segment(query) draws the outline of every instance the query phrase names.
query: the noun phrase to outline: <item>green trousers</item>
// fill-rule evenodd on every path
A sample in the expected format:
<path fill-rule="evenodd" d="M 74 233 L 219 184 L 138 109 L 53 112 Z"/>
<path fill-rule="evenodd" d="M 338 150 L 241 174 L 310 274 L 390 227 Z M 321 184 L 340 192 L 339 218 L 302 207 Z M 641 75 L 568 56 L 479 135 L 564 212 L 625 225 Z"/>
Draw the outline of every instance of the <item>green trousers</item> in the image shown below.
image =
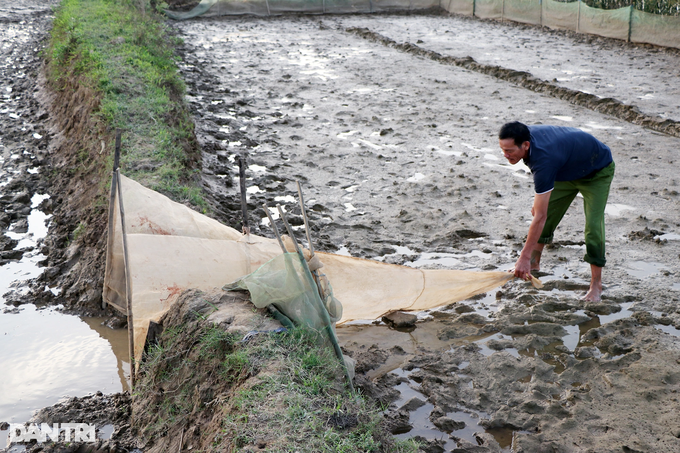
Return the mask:
<path fill-rule="evenodd" d="M 585 228 L 585 234 L 586 254 L 583 259 L 594 266 L 604 267 L 606 262 L 605 255 L 605 232 L 604 213 L 612 180 L 615 172 L 615 164 L 613 162 L 598 172 L 594 176 L 571 181 L 560 181 L 556 182 L 550 197 L 547 214 L 547 219 L 538 243 L 547 244 L 553 241 L 554 232 L 576 195 L 580 192 L 583 197 L 586 223 Z"/>

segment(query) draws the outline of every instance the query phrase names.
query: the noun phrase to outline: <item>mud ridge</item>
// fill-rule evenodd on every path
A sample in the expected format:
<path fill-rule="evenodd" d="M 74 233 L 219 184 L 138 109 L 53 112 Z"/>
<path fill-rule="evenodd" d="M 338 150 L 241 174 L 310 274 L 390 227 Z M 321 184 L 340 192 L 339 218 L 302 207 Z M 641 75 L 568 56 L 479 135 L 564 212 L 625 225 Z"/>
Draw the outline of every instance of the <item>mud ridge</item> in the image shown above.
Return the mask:
<path fill-rule="evenodd" d="M 345 31 L 371 41 L 376 42 L 403 52 L 427 58 L 442 63 L 456 66 L 495 77 L 541 94 L 547 94 L 556 98 L 602 113 L 614 116 L 625 121 L 676 137 L 680 137 L 680 122 L 642 113 L 637 106 L 625 104 L 613 98 L 601 98 L 595 95 L 559 86 L 533 76 L 528 72 L 509 69 L 498 66 L 478 63 L 471 57 L 458 58 L 441 54 L 437 52 L 425 49 L 409 42 L 399 43 L 389 38 L 365 28 L 359 27 L 347 27 Z"/>

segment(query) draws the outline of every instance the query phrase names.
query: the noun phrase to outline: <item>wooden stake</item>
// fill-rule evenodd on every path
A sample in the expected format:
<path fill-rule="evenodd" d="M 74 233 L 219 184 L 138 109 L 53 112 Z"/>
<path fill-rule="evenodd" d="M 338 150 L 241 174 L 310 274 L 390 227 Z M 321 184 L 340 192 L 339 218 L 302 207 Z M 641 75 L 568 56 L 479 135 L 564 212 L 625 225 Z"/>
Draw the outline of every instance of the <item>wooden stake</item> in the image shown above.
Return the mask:
<path fill-rule="evenodd" d="M 250 230 L 248 223 L 247 203 L 246 198 L 246 180 L 245 173 L 246 163 L 246 159 L 245 155 L 237 157 L 238 161 L 239 169 L 239 180 L 241 201 L 242 213 L 242 228 L 243 234 L 249 236 Z"/>

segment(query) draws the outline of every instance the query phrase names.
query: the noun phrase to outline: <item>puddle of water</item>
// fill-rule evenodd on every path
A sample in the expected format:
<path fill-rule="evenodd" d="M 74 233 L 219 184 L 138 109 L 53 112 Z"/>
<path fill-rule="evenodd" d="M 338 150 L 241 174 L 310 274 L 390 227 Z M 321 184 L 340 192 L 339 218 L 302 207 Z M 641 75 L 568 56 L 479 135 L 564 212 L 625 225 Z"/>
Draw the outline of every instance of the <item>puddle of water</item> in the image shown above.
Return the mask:
<path fill-rule="evenodd" d="M 621 216 L 624 211 L 629 210 L 635 210 L 635 208 L 631 206 L 623 204 L 608 203 L 605 208 L 605 214 L 612 216 Z"/>
<path fill-rule="evenodd" d="M 296 198 L 291 195 L 286 195 L 284 196 L 277 196 L 273 199 L 277 202 L 288 203 L 297 203 L 297 202 Z"/>
<path fill-rule="evenodd" d="M 8 364 L 3 368 L 0 383 L 0 421 L 21 423 L 29 420 L 36 409 L 55 404 L 65 396 L 82 396 L 99 391 L 110 393 L 128 389 L 127 330 L 113 330 L 100 325 L 103 319 L 83 319 L 58 312 L 55 308 L 39 309 L 33 304 L 22 305 L 17 309 L 6 304 L 0 295 L 0 363 Z M 36 264 L 45 258 L 43 254 L 26 252 L 21 260 L 8 263 L 0 268 L 0 294 L 4 294 L 10 289 L 21 292 L 27 292 L 25 282 L 40 275 L 43 270 Z M 9 232 L 10 236 L 18 240 L 21 247 L 35 247 L 38 241 L 46 236 L 49 216 L 34 208 L 28 217 L 28 232 L 23 234 Z M 33 195 L 32 208 L 38 206 L 47 195 Z M 0 448 L 6 448 L 6 436 L 0 435 Z"/>
<path fill-rule="evenodd" d="M 406 181 L 411 182 L 417 182 L 425 178 L 425 175 L 421 173 L 415 173 L 414 176 L 407 178 Z"/>
<path fill-rule="evenodd" d="M 626 270 L 629 274 L 640 279 L 644 279 L 654 274 L 658 273 L 659 270 L 665 266 L 661 263 L 656 262 L 634 261 L 628 263 L 629 268 Z"/>
<path fill-rule="evenodd" d="M 266 172 L 266 167 L 254 164 L 250 164 L 249 166 L 248 164 L 248 169 L 254 172 Z M 236 144 L 240 145 L 240 142 L 234 142 L 236 147 Z"/>
<path fill-rule="evenodd" d="M 680 330 L 676 328 L 672 325 L 667 325 L 669 326 L 659 324 L 654 326 L 654 328 L 655 328 L 671 335 L 678 337 L 680 337 Z"/>
<path fill-rule="evenodd" d="M 656 236 L 653 238 L 656 240 L 680 240 L 680 234 L 676 233 L 667 233 L 662 235 Z"/>
<path fill-rule="evenodd" d="M 396 406 L 400 407 L 412 398 L 416 397 L 426 402 L 422 407 L 410 412 L 409 421 L 413 428 L 407 432 L 395 435 L 398 439 L 406 439 L 416 436 L 421 436 L 429 440 L 439 439 L 445 441 L 443 447 L 445 451 L 452 451 L 457 445 L 457 441 L 449 436 L 476 443 L 475 433 L 485 431 L 493 436 L 500 446 L 503 452 L 509 452 L 512 444 L 513 430 L 505 428 L 485 429 L 478 425 L 480 419 L 488 419 L 489 415 L 481 411 L 477 412 L 462 409 L 458 411 L 447 413 L 446 416 L 456 421 L 465 422 L 465 427 L 454 431 L 450 434 L 441 431 L 431 422 L 429 417 L 434 407 L 431 403 L 427 402 L 427 397 L 416 389 L 420 387 L 409 379 L 409 375 L 418 369 L 407 372 L 402 369 L 394 369 L 394 373 L 410 380 L 399 384 L 396 388 L 401 394 L 400 398 L 395 402 Z M 462 362 L 459 368 L 464 368 L 468 362 Z"/>
<path fill-rule="evenodd" d="M 437 149 L 435 152 L 443 155 L 448 157 L 449 156 L 453 156 L 458 157 L 462 156 L 463 153 L 460 151 L 453 151 Z"/>
<path fill-rule="evenodd" d="M 504 351 L 509 353 L 518 359 L 520 356 L 520 352 L 515 348 L 507 348 L 500 350 L 491 349 L 487 345 L 489 341 L 494 340 L 503 340 L 514 339 L 514 337 L 507 336 L 500 333 L 495 333 L 486 338 L 485 337 L 486 341 L 482 343 L 481 340 L 475 340 L 471 341 L 478 344 L 481 348 L 480 353 L 487 357 L 491 355 L 496 352 Z M 470 336 L 465 338 L 471 338 Z"/>
<path fill-rule="evenodd" d="M 105 393 L 119 392 L 127 386 L 125 372 L 130 366 L 113 353 L 111 343 L 99 333 L 92 330 L 89 325 L 76 316 L 65 315 L 54 310 L 38 310 L 34 305 L 22 306 L 21 313 L 0 315 L 0 347 L 3 362 L 13 364 L 3 371 L 3 378 L 0 386 L 3 397 L 0 403 L 0 420 L 11 422 L 24 422 L 29 420 L 34 410 L 54 404 L 65 396 L 82 396 L 99 390 Z M 116 331 L 110 330 L 109 336 L 118 336 L 117 341 L 126 343 L 127 332 L 122 330 Z"/>
<path fill-rule="evenodd" d="M 109 440 L 111 437 L 115 428 L 114 425 L 108 424 L 101 427 L 97 428 L 98 432 L 97 433 L 97 438 L 104 440 Z"/>

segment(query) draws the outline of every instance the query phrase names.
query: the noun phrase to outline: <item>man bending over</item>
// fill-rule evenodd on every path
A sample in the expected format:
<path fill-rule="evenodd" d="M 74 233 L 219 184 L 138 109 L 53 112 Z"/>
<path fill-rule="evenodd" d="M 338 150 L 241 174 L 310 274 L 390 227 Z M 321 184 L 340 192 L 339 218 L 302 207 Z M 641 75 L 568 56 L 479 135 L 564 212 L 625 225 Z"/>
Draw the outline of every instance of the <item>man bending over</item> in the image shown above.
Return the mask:
<path fill-rule="evenodd" d="M 499 143 L 505 157 L 513 165 L 522 160 L 531 170 L 534 178 L 535 194 L 532 210 L 533 219 L 529 228 L 526 241 L 514 270 L 514 276 L 528 281 L 531 277 L 531 270 L 540 270 L 540 260 L 544 245 L 553 241 L 554 232 L 574 198 L 580 192 L 584 199 L 586 253 L 584 259 L 591 266 L 591 278 L 590 287 L 584 299 L 590 301 L 599 301 L 602 293 L 602 269 L 605 265 L 605 239 L 604 212 L 615 168 L 610 148 L 591 135 L 576 128 L 541 125 L 528 126 L 519 122 L 510 122 L 502 126 L 499 133 Z"/>

